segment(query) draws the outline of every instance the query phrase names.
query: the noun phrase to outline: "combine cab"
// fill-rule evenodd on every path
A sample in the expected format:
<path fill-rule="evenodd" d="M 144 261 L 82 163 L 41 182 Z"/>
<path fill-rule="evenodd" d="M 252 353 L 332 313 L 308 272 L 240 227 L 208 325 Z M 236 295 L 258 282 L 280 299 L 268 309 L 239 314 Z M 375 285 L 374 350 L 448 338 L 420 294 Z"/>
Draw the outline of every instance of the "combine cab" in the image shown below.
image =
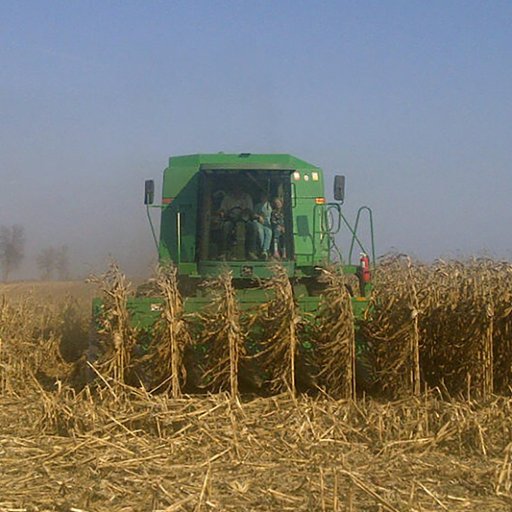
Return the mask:
<path fill-rule="evenodd" d="M 360 208 L 353 228 L 342 213 L 345 180 L 342 175 L 334 178 L 334 202 L 326 202 L 323 171 L 317 167 L 287 154 L 227 154 L 219 153 L 172 157 L 164 172 L 161 204 L 154 205 L 154 181 L 147 181 L 145 185 L 145 205 L 161 263 L 172 263 L 177 267 L 180 291 L 184 299 L 185 311 L 191 313 L 203 310 L 210 300 L 204 293 L 201 285 L 208 279 L 218 276 L 227 270 L 231 272 L 241 310 L 255 308 L 266 300 L 260 283 L 272 276 L 272 265 L 276 260 L 285 268 L 292 285 L 296 302 L 303 313 L 315 313 L 321 299 L 323 284 L 319 278 L 322 270 L 335 262 L 343 267 L 343 272 L 351 276 L 348 280 L 355 318 L 360 317 L 367 307 L 370 287 L 370 267 L 374 262 L 372 211 L 366 207 Z M 160 315 L 162 297 L 145 295 L 129 299 L 130 322 L 149 333 Z M 345 259 L 337 246 L 336 237 L 342 230 L 348 230 L 351 242 Z M 364 246 L 357 233 L 363 214 L 368 220 L 367 230 L 368 247 Z M 159 239 L 154 228 L 150 209 L 159 209 L 161 214 Z M 352 262 L 353 252 L 358 254 L 357 263 Z"/>

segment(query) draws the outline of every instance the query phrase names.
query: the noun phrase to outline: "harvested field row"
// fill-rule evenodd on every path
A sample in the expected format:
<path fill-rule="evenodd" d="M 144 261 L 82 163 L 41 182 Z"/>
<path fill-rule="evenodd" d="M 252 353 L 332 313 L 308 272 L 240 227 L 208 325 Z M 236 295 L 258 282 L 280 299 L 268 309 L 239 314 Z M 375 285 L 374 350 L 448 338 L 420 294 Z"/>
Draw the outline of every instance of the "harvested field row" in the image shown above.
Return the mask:
<path fill-rule="evenodd" d="M 3 414 L 0 423 L 0 473 L 0 510 L 60 510 L 115 511 L 142 510 L 351 510 L 356 511 L 509 510 L 512 505 L 511 454 L 512 402 L 501 398 L 486 404 L 450 403 L 431 396 L 383 404 L 367 400 L 352 402 L 279 396 L 240 403 L 222 394 L 210 397 L 173 399 L 149 396 L 141 391 L 120 389 L 116 392 L 107 390 L 94 397 L 83 395 L 74 398 L 68 391 L 1 400 Z"/>

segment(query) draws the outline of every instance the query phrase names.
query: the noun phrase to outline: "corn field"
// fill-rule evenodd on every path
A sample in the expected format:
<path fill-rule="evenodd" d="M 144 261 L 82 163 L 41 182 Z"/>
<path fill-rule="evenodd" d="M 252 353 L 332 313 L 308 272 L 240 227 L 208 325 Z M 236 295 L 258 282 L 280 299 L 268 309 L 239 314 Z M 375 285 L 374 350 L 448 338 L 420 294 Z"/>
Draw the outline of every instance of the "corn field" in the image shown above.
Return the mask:
<path fill-rule="evenodd" d="M 395 397 L 405 394 L 418 394 L 425 389 L 439 388 L 445 396 L 485 399 L 494 393 L 509 395 L 512 388 L 512 353 L 511 349 L 512 307 L 512 264 L 485 259 L 473 260 L 462 263 L 438 261 L 432 266 L 413 264 L 408 257 L 394 257 L 383 261 L 377 273 L 372 314 L 362 325 L 362 337 L 369 345 L 369 355 L 377 376 L 377 387 L 382 392 Z"/>
<path fill-rule="evenodd" d="M 126 302 L 136 291 L 116 265 L 92 280 L 104 299 L 100 324 L 94 325 L 96 350 L 92 360 L 87 343 L 90 332 L 90 308 L 69 296 L 54 304 L 30 294 L 16 297 L 0 295 L 0 511 L 129 511 L 283 510 L 354 511 L 512 510 L 512 264 L 485 259 L 434 262 L 428 266 L 397 255 L 383 259 L 375 272 L 371 304 L 364 319 L 354 322 L 348 281 L 335 267 L 323 271 L 323 297 L 316 313 L 302 314 L 284 270 L 276 265 L 272 279 L 260 285 L 266 298 L 259 308 L 247 310 L 239 305 L 230 273 L 203 284 L 209 303 L 200 313 L 187 313 L 174 267 L 159 267 L 149 288 L 163 300 L 153 340 L 130 324 Z"/>

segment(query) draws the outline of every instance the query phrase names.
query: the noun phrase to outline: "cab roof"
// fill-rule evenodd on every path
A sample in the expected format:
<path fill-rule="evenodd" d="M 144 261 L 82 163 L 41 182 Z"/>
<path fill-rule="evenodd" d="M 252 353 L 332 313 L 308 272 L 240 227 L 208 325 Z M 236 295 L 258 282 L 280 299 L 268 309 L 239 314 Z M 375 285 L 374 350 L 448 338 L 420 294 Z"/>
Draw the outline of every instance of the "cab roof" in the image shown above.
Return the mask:
<path fill-rule="evenodd" d="M 248 153 L 230 154 L 222 153 L 204 154 L 197 154 L 178 156 L 173 156 L 169 158 L 169 167 L 174 167 L 191 166 L 206 169 L 269 169 L 284 170 L 307 169 L 318 169 L 318 167 L 289 154 L 260 154 Z"/>

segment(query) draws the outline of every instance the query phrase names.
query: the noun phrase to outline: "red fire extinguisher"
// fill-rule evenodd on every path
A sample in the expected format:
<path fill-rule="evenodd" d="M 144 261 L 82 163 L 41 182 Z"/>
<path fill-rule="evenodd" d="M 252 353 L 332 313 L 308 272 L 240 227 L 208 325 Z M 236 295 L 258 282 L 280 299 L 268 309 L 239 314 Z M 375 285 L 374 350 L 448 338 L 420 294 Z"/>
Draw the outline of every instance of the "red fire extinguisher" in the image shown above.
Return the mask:
<path fill-rule="evenodd" d="M 366 283 L 370 282 L 371 278 L 371 274 L 369 266 L 370 266 L 369 256 L 365 253 L 361 253 L 360 258 L 361 276 L 361 280 L 365 283 Z"/>
<path fill-rule="evenodd" d="M 360 264 L 357 273 L 359 279 L 360 295 L 365 297 L 365 292 L 366 284 L 371 281 L 371 277 L 369 256 L 364 253 L 360 253 Z"/>

